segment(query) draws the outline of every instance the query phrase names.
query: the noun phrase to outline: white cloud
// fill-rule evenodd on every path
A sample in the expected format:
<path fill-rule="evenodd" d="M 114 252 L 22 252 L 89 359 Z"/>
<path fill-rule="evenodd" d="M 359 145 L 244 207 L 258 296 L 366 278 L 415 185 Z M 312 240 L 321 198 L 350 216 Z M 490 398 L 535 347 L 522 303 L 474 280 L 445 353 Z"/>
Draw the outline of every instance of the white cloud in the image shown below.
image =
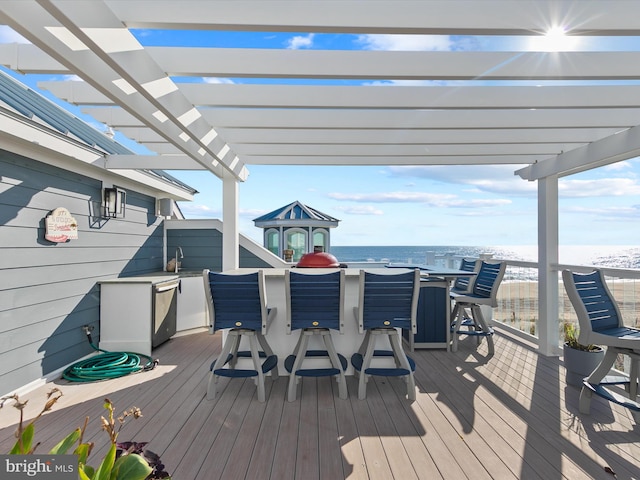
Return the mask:
<path fill-rule="evenodd" d="M 198 217 L 213 218 L 218 218 L 221 214 L 221 210 L 212 208 L 210 206 L 202 204 L 198 204 L 187 202 L 180 202 L 179 206 L 184 215 L 188 218 Z"/>
<path fill-rule="evenodd" d="M 511 204 L 511 200 L 505 199 L 463 199 L 454 194 L 450 194 L 419 192 L 383 192 L 369 194 L 353 193 L 355 194 L 330 193 L 328 197 L 338 200 L 344 200 L 358 202 L 385 203 L 420 203 L 435 207 L 446 208 L 471 208 L 475 209 L 496 207 Z"/>
<path fill-rule="evenodd" d="M 259 217 L 269 212 L 267 211 L 269 210 L 257 209 L 240 209 L 239 211 L 239 215 L 245 217 L 249 217 L 252 219 Z"/>
<path fill-rule="evenodd" d="M 372 50 L 397 51 L 444 51 L 451 50 L 454 44 L 450 36 L 444 35 L 397 35 L 375 34 L 370 34 L 366 35 L 358 35 L 357 42 L 361 44 L 365 49 Z"/>
<path fill-rule="evenodd" d="M 387 169 L 387 173 L 395 177 L 402 177 L 425 178 L 447 184 L 466 185 L 474 188 L 465 191 L 491 193 L 503 195 L 524 196 L 535 196 L 537 189 L 537 183 L 525 181 L 514 174 L 515 169 L 514 165 L 457 165 L 455 166 L 392 166 Z"/>
<path fill-rule="evenodd" d="M 572 180 L 568 179 L 560 180 L 558 186 L 560 196 L 565 197 L 599 197 L 640 195 L 640 185 L 636 180 L 628 178 L 599 178 L 601 179 L 581 180 Z"/>
<path fill-rule="evenodd" d="M 29 41 L 9 27 L 10 26 L 0 25 L 0 43 L 30 43 Z"/>
<path fill-rule="evenodd" d="M 561 209 L 564 212 L 574 214 L 587 214 L 601 217 L 605 220 L 615 221 L 633 218 L 634 219 L 640 218 L 640 205 L 628 206 L 630 207 L 625 206 L 603 207 L 585 207 L 573 206 Z"/>
<path fill-rule="evenodd" d="M 339 206 L 335 209 L 343 212 L 347 214 L 358 215 L 383 215 L 384 211 L 380 209 L 370 205 L 359 205 L 354 206 Z"/>
<path fill-rule="evenodd" d="M 610 164 L 603 167 L 602 166 L 603 170 L 612 171 L 619 171 L 632 169 L 633 167 L 632 163 L 629 161 L 621 161 L 614 163 Z"/>
<path fill-rule="evenodd" d="M 286 49 L 293 49 L 310 48 L 313 44 L 314 33 L 312 33 L 305 36 L 295 36 L 288 40 Z"/>

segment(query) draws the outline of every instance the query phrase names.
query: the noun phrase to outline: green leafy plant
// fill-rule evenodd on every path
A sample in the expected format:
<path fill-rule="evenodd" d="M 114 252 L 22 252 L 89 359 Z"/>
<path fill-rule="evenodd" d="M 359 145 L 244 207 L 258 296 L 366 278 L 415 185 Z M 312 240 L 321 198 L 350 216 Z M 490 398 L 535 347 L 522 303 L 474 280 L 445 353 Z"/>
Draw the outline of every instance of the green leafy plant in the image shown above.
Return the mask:
<path fill-rule="evenodd" d="M 83 438 L 89 420 L 87 416 L 82 428 L 77 428 L 63 439 L 48 452 L 52 454 L 67 454 L 77 444 L 72 453 L 78 456 L 78 472 L 80 480 L 145 480 L 170 479 L 169 475 L 164 469 L 158 455 L 148 450 L 144 450 L 145 443 L 126 442 L 118 443 L 117 438 L 125 422 L 128 417 L 139 418 L 142 414 L 139 408 L 134 407 L 115 417 L 113 404 L 109 399 L 105 399 L 104 406 L 108 413 L 101 417 L 102 429 L 109 435 L 110 443 L 109 449 L 97 468 L 88 465 L 88 458 L 94 446 L 93 442 L 84 442 Z M 33 454 L 40 443 L 34 443 L 35 431 L 35 422 L 45 413 L 51 410 L 63 393 L 55 387 L 47 395 L 47 400 L 43 408 L 36 417 L 24 426 L 24 411 L 27 401 L 21 402 L 17 394 L 0 398 L 0 409 L 8 402 L 13 400 L 13 406 L 20 411 L 20 420 L 15 434 L 17 439 L 15 444 L 9 453 L 19 455 Z"/>
<path fill-rule="evenodd" d="M 563 327 L 564 335 L 564 341 L 569 347 L 577 350 L 586 351 L 600 351 L 602 348 L 594 344 L 584 345 L 578 342 L 578 329 L 577 324 L 569 322 L 565 322 Z"/>

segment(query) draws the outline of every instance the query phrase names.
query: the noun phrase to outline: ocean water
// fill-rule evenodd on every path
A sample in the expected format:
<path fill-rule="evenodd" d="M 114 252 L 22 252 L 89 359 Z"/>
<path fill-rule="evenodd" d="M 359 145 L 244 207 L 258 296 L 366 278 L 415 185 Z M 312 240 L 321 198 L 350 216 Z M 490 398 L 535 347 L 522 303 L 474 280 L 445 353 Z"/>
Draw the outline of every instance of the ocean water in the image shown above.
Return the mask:
<path fill-rule="evenodd" d="M 430 251 L 437 257 L 449 254 L 456 258 L 463 257 L 477 257 L 482 254 L 492 254 L 494 258 L 537 262 L 537 246 L 531 246 L 332 246 L 330 252 L 341 262 L 392 262 L 424 264 Z M 586 265 L 614 268 L 625 268 L 636 269 L 640 268 L 640 246 L 600 245 L 581 245 L 577 246 L 561 246 L 559 254 L 561 264 Z"/>

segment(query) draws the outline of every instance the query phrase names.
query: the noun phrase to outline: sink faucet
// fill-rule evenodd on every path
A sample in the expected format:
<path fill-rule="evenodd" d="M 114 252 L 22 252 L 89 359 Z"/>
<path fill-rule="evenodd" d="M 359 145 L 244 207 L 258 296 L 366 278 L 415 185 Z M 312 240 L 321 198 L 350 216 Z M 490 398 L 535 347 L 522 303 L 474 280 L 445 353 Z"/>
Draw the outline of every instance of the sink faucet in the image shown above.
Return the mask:
<path fill-rule="evenodd" d="M 179 245 L 176 249 L 175 258 L 176 262 L 175 267 L 175 273 L 178 273 L 180 264 L 180 259 L 184 258 L 183 252 L 181 247 Z"/>

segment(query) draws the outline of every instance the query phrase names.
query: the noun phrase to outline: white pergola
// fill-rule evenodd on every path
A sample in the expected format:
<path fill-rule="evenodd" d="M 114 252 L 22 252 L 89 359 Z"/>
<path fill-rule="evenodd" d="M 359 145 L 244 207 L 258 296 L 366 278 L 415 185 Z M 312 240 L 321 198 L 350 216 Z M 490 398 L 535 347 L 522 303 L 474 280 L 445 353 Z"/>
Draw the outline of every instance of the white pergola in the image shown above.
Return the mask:
<path fill-rule="evenodd" d="M 274 1 L 246 0 L 125 0 L 6 0 L 0 3 L 0 23 L 5 23 L 33 43 L 0 45 L 0 63 L 23 73 L 77 74 L 84 82 L 41 82 L 42 86 L 158 154 L 154 155 L 111 155 L 105 162 L 109 169 L 148 168 L 174 170 L 209 170 L 223 181 L 223 268 L 238 267 L 238 183 L 247 180 L 248 165 L 470 165 L 511 164 L 522 179 L 538 182 L 539 218 L 540 352 L 555 355 L 558 343 L 558 178 L 640 155 L 640 85 L 622 85 L 614 81 L 640 79 L 640 51 L 559 52 L 290 50 L 162 46 L 145 48 L 129 29 L 203 30 L 350 34 L 497 35 L 542 35 L 552 27 L 563 26 L 570 36 L 640 36 L 640 3 L 636 0 L 414 0 Z M 184 83 L 179 77 L 213 77 L 275 79 L 361 80 L 362 86 L 257 84 Z M 375 86 L 364 82 L 395 80 L 465 80 L 464 86 Z M 548 80 L 603 81 L 595 85 L 550 86 Z M 523 86 L 524 80 L 539 82 L 545 86 Z"/>

